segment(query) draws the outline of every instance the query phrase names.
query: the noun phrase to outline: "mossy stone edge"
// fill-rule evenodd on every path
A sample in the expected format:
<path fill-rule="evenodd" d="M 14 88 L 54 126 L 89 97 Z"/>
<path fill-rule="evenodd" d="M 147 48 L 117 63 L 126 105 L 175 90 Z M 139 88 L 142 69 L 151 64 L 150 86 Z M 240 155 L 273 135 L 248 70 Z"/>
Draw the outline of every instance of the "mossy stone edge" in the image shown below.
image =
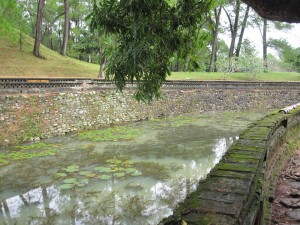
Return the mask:
<path fill-rule="evenodd" d="M 286 114 L 279 112 L 274 112 L 259 120 L 250 125 L 246 130 L 241 133 L 240 138 L 228 150 L 222 159 L 210 173 L 206 179 L 200 182 L 196 191 L 188 195 L 186 199 L 178 205 L 171 216 L 162 220 L 159 224 L 170 225 L 185 224 L 194 225 L 225 224 L 253 224 L 259 220 L 259 224 L 269 224 L 271 207 L 269 200 L 274 192 L 274 184 L 276 181 L 276 175 L 291 155 L 296 148 L 286 144 L 295 139 L 295 134 L 300 134 L 300 109 L 299 107 Z M 277 154 L 282 154 L 282 146 L 288 146 L 284 148 L 285 158 L 282 158 L 274 163 Z M 275 132 L 281 129 L 286 132 Z M 281 148 L 281 152 L 277 149 Z"/>

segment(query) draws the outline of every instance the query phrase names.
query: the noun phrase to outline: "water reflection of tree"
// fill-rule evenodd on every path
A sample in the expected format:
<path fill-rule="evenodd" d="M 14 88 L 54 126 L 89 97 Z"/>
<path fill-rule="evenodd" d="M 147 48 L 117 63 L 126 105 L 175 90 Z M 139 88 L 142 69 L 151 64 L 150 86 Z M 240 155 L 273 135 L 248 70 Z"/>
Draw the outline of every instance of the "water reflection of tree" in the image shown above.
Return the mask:
<path fill-rule="evenodd" d="M 12 218 L 10 214 L 9 208 L 7 204 L 6 200 L 5 200 L 1 203 L 4 209 L 3 217 L 4 217 L 4 213 L 5 213 L 7 220 L 8 224 L 13 224 Z"/>

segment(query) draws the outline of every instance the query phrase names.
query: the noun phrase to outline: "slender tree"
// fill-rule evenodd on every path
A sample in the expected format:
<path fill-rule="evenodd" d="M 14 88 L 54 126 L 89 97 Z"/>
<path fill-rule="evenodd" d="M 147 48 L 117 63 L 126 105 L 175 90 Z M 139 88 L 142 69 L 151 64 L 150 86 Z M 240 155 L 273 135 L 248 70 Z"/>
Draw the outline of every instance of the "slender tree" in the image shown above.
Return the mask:
<path fill-rule="evenodd" d="M 210 15 L 209 18 L 209 20 L 211 24 L 214 24 L 214 26 L 211 26 L 213 39 L 212 38 L 211 47 L 212 47 L 211 51 L 209 67 L 209 72 L 215 72 L 216 70 L 215 63 L 216 65 L 217 50 L 218 38 L 219 30 L 220 20 L 222 9 L 222 7 L 217 8 L 213 9 L 214 17 L 214 22 Z"/>
<path fill-rule="evenodd" d="M 266 19 L 263 19 L 263 32 L 262 36 L 263 40 L 263 55 L 264 67 L 264 71 L 266 72 L 268 71 L 268 67 L 267 52 L 267 24 L 268 26 L 267 21 Z"/>
<path fill-rule="evenodd" d="M 33 53 L 36 57 L 40 57 L 40 47 L 42 35 L 42 29 L 43 13 L 45 4 L 45 0 L 39 0 L 37 14 L 37 22 L 36 29 L 35 42 L 34 46 Z"/>
<path fill-rule="evenodd" d="M 63 42 L 61 50 L 61 54 L 64 56 L 66 56 L 67 52 L 67 48 L 69 32 L 69 22 L 70 24 L 69 19 L 70 21 L 69 16 L 69 0 L 64 0 L 65 14 L 64 29 Z"/>
<path fill-rule="evenodd" d="M 227 11 L 225 7 L 223 7 L 224 10 L 228 19 L 229 25 L 230 27 L 231 39 L 229 51 L 229 58 L 233 57 L 234 56 L 235 44 L 237 36 L 239 25 L 239 20 L 241 4 L 241 0 L 237 0 L 235 1 L 234 10 L 234 20 L 233 22 L 231 16 L 230 18 L 230 13 Z"/>
<path fill-rule="evenodd" d="M 236 48 L 236 52 L 235 53 L 236 57 L 239 57 L 242 44 L 243 40 L 244 33 L 247 25 L 247 21 L 249 16 L 250 7 L 247 5 L 244 16 L 243 21 L 241 27 L 240 35 L 239 36 L 238 43 Z"/>

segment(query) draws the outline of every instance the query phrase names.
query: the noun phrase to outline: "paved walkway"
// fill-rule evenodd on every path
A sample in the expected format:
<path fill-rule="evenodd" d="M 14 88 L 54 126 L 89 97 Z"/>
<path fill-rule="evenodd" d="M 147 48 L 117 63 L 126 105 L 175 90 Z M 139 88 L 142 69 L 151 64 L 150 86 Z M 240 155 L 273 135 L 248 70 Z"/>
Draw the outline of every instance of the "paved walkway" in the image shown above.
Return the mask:
<path fill-rule="evenodd" d="M 273 203 L 272 218 L 272 225 L 291 225 L 300 224 L 300 150 L 297 150 L 295 154 L 291 160 L 286 166 L 282 172 L 277 182 L 276 188 L 275 199 Z"/>

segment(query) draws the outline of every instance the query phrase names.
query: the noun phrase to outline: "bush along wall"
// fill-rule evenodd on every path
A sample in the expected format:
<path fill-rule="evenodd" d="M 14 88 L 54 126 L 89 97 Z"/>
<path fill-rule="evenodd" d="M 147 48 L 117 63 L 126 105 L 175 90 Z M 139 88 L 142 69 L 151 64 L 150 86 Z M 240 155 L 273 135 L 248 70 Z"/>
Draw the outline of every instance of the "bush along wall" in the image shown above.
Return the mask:
<path fill-rule="evenodd" d="M 280 112 L 275 112 L 254 123 L 241 134 L 239 139 L 232 145 L 219 163 L 210 173 L 206 179 L 200 182 L 196 191 L 187 196 L 186 200 L 178 205 L 172 216 L 163 220 L 160 224 L 170 225 L 185 224 L 194 225 L 209 224 L 241 224 L 245 225 L 258 224 L 270 224 L 271 208 L 274 197 L 276 179 L 280 171 L 290 158 L 294 151 L 299 147 L 297 139 L 300 137 L 300 108 L 298 107 L 287 114 Z"/>

